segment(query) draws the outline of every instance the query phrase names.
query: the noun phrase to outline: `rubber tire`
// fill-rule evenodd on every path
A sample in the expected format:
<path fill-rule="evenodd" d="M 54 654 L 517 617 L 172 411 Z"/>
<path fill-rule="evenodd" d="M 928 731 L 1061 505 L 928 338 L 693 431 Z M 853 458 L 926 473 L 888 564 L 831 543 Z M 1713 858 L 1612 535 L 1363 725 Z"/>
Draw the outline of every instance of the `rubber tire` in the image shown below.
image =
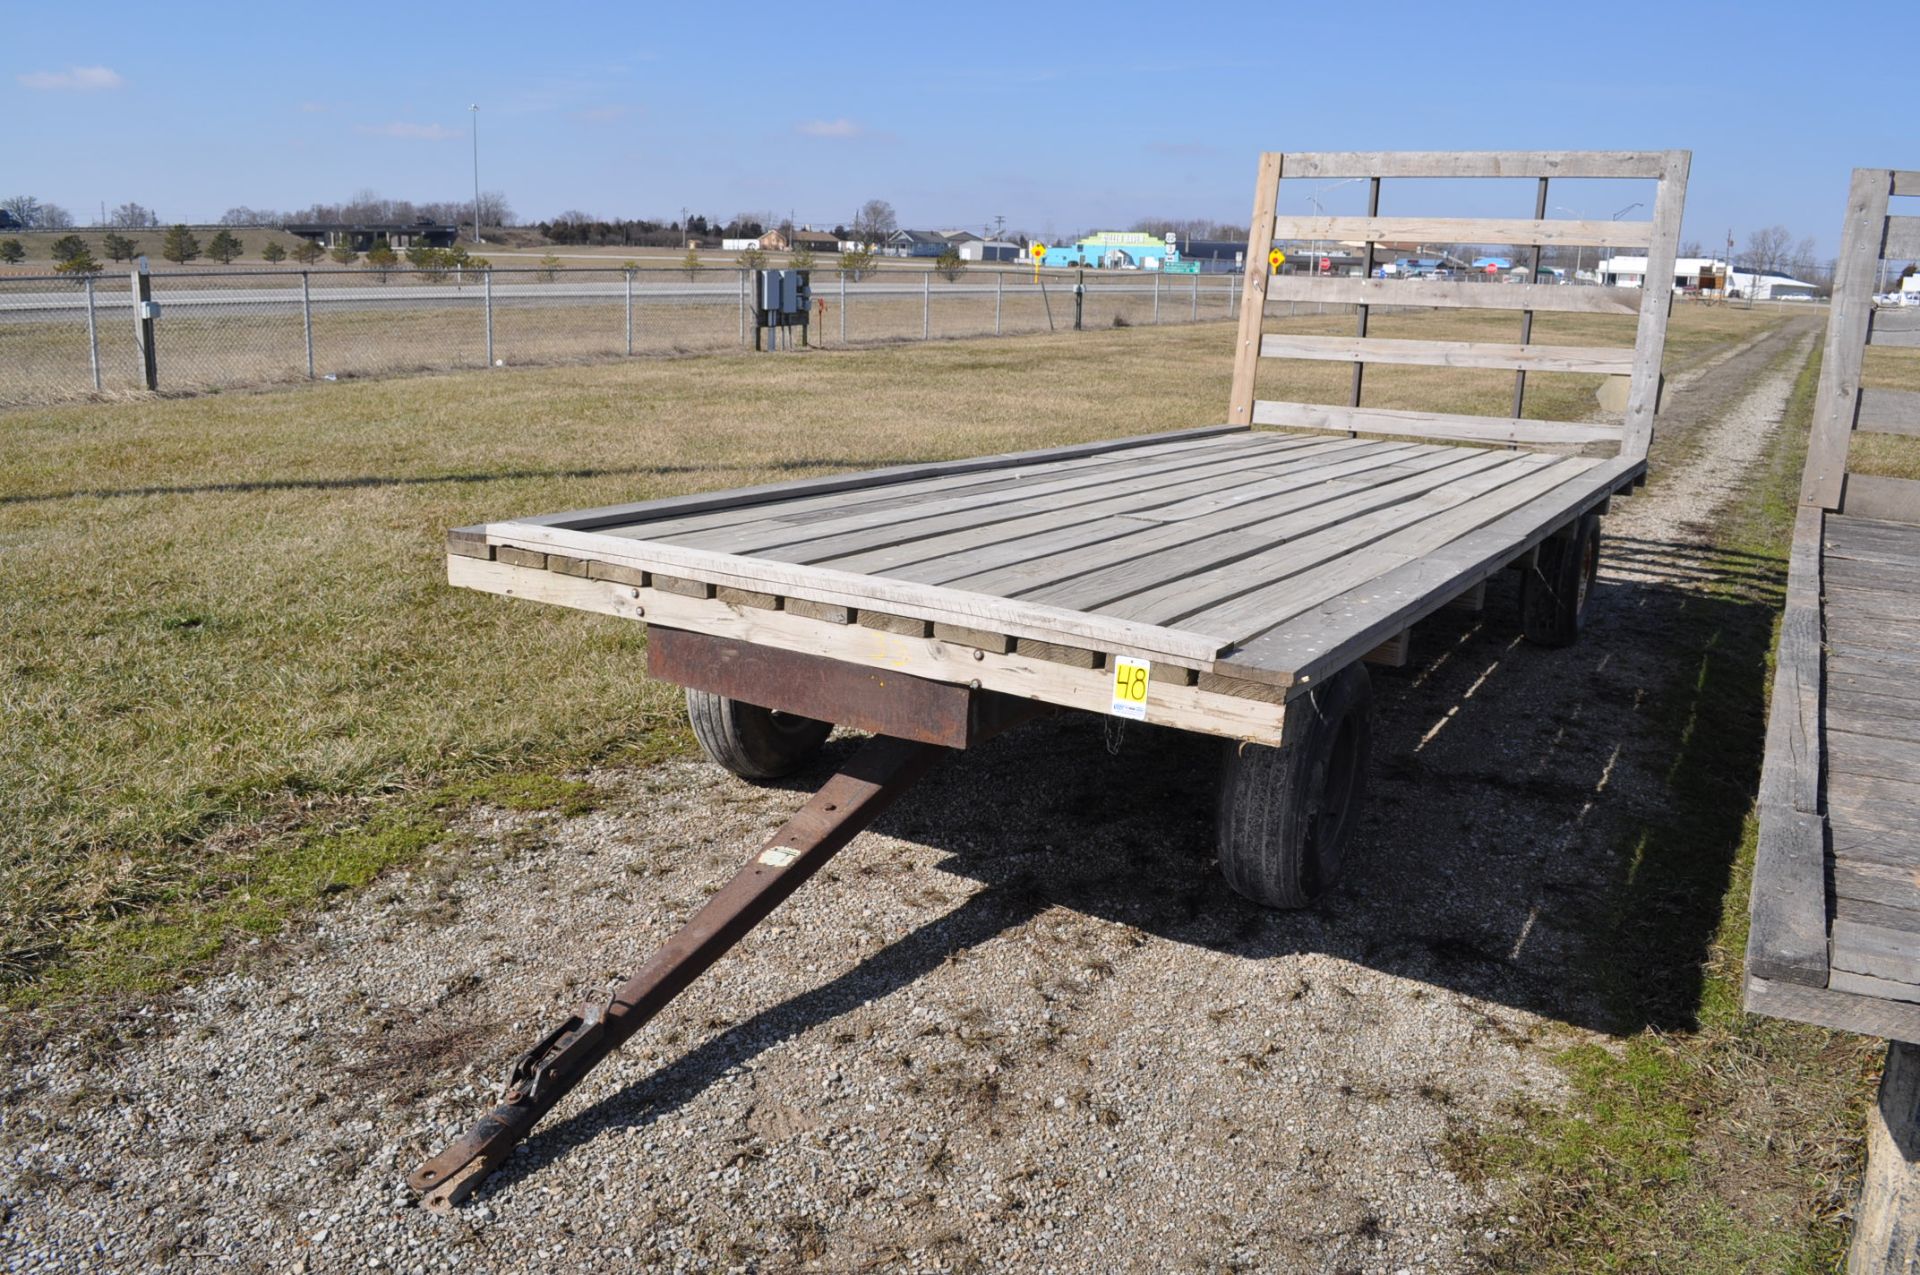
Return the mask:
<path fill-rule="evenodd" d="M 1600 517 L 1590 513 L 1579 520 L 1572 536 L 1551 538 L 1540 544 L 1535 565 L 1523 573 L 1521 604 L 1523 631 L 1529 642 L 1557 649 L 1573 644 L 1580 636 L 1599 562 L 1601 538 Z"/>
<path fill-rule="evenodd" d="M 1366 669 L 1356 662 L 1287 707 L 1308 714 L 1298 739 L 1284 747 L 1229 742 L 1223 763 L 1216 830 L 1216 859 L 1229 885 L 1245 898 L 1272 909 L 1297 909 L 1310 906 L 1335 885 L 1343 864 L 1345 844 L 1364 794 L 1371 743 L 1372 690 Z"/>
<path fill-rule="evenodd" d="M 769 780 L 781 778 L 806 767 L 816 756 L 832 729 L 832 724 L 776 711 L 691 688 L 686 691 L 687 710 L 692 730 L 703 751 L 714 762 L 745 780 Z"/>

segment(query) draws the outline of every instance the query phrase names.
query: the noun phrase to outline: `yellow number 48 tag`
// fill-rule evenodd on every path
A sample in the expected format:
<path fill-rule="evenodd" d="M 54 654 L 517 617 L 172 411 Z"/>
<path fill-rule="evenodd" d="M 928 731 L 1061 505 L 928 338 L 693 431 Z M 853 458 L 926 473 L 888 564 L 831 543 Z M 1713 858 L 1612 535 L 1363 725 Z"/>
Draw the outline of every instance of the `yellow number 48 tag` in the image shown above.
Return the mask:
<path fill-rule="evenodd" d="M 1146 708 L 1150 674 L 1150 662 L 1122 655 L 1114 658 L 1111 714 L 1140 721 L 1146 721 Z"/>

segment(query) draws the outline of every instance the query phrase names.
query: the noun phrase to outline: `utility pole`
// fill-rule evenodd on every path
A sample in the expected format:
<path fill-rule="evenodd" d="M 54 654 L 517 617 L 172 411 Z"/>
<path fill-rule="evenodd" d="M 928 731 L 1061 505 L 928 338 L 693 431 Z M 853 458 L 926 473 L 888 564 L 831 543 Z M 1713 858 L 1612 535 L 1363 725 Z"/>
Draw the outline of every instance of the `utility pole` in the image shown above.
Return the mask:
<path fill-rule="evenodd" d="M 477 104 L 470 104 L 472 142 L 474 198 L 474 240 L 476 244 L 483 243 L 480 186 L 478 174 L 477 121 L 479 108 Z"/>

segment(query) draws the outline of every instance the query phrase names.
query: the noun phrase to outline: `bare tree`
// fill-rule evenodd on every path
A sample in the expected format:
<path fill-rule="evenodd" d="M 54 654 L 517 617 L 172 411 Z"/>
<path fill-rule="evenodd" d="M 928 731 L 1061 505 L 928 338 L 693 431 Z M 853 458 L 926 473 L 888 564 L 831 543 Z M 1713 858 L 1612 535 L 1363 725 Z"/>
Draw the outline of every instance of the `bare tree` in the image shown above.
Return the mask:
<path fill-rule="evenodd" d="M 1791 234 L 1784 226 L 1774 225 L 1749 232 L 1741 262 L 1751 271 L 1757 274 L 1779 273 L 1787 266 L 1791 241 Z"/>
<path fill-rule="evenodd" d="M 1699 258 L 1704 255 L 1701 241 L 1693 238 L 1682 242 L 1679 248 L 1678 255 L 1683 258 Z"/>
<path fill-rule="evenodd" d="M 44 229 L 63 229 L 70 228 L 75 224 L 72 215 L 62 206 L 50 202 L 41 204 L 39 224 Z"/>
<path fill-rule="evenodd" d="M 864 244 L 879 244 L 898 228 L 896 214 L 891 204 L 884 200 L 872 199 L 862 205 L 853 225 L 854 237 Z"/>
<path fill-rule="evenodd" d="M 39 224 L 42 207 L 41 203 L 37 198 L 27 195 L 17 195 L 0 202 L 0 208 L 9 213 L 22 228 L 32 228 Z"/>
<path fill-rule="evenodd" d="M 159 220 L 154 212 L 135 202 L 128 202 L 112 210 L 109 216 L 109 225 L 120 228 L 147 228 L 159 225 Z M 223 219 L 223 224 L 242 224 L 227 222 Z"/>

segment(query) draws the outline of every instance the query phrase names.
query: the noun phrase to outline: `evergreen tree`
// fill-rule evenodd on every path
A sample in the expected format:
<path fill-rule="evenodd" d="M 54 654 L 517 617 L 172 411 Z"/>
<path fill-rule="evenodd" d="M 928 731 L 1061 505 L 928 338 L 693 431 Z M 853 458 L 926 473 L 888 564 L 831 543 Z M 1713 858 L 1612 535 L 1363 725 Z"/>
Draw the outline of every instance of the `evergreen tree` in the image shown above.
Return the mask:
<path fill-rule="evenodd" d="M 378 238 L 366 255 L 366 263 L 368 267 L 379 272 L 383 284 L 387 282 L 387 274 L 399 263 L 399 256 L 394 252 L 385 237 Z"/>
<path fill-rule="evenodd" d="M 760 270 L 765 268 L 767 264 L 766 254 L 756 245 L 740 252 L 737 258 L 737 264 L 741 269 Z"/>
<path fill-rule="evenodd" d="M 230 263 L 243 252 L 244 246 L 242 241 L 223 228 L 216 233 L 207 245 L 206 254 L 225 265 Z"/>
<path fill-rule="evenodd" d="M 23 260 L 25 255 L 24 247 L 18 239 L 10 239 L 0 240 L 0 261 L 9 264 L 15 264 Z"/>
<path fill-rule="evenodd" d="M 788 264 L 790 268 L 803 271 L 811 271 L 816 265 L 815 254 L 811 248 L 803 244 L 790 252 Z"/>
<path fill-rule="evenodd" d="M 315 241 L 303 238 L 291 251 L 292 258 L 303 265 L 311 265 L 319 260 L 324 254 L 324 249 Z"/>
<path fill-rule="evenodd" d="M 55 241 L 50 248 L 50 254 L 56 265 L 86 255 L 90 255 L 90 245 L 78 235 L 68 234 Z"/>
<path fill-rule="evenodd" d="M 201 254 L 201 245 L 184 224 L 176 224 L 167 231 L 163 241 L 162 254 L 165 259 L 180 265 L 195 259 Z"/>
<path fill-rule="evenodd" d="M 681 267 L 686 273 L 689 281 L 694 281 L 703 267 L 696 248 L 689 247 L 682 259 Z"/>
<path fill-rule="evenodd" d="M 131 239 L 110 230 L 103 238 L 103 247 L 110 259 L 116 262 L 127 261 L 138 255 L 138 244 Z"/>
<path fill-rule="evenodd" d="M 55 267 L 58 273 L 73 275 L 98 275 L 102 269 L 101 265 L 93 258 L 89 249 L 83 243 L 77 253 L 58 262 Z"/>
<path fill-rule="evenodd" d="M 262 259 L 273 264 L 277 264 L 285 260 L 288 255 L 287 250 L 278 243 L 270 241 L 263 249 L 261 253 Z"/>
<path fill-rule="evenodd" d="M 359 254 L 349 238 L 335 245 L 328 253 L 333 261 L 343 266 L 350 265 L 358 259 Z"/>

